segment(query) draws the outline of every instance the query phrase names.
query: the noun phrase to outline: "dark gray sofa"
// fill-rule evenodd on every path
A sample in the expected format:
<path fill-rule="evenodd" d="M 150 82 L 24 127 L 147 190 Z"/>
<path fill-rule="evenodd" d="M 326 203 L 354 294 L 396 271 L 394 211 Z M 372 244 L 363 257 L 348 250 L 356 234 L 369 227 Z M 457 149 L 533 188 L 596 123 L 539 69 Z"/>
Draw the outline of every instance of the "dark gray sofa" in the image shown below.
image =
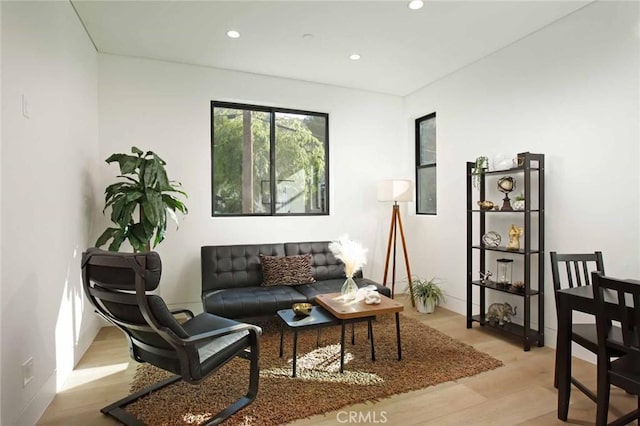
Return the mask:
<path fill-rule="evenodd" d="M 306 302 L 314 303 L 315 297 L 319 294 L 339 292 L 346 278 L 343 263 L 334 257 L 326 242 L 281 243 L 246 245 L 201 246 L 202 295 L 203 307 L 206 312 L 229 318 L 249 318 L 275 315 L 278 310 L 290 308 L 293 303 Z M 261 286 L 263 281 L 260 254 L 270 256 L 286 256 L 306 254 L 312 254 L 312 274 L 317 282 L 311 284 L 268 286 Z M 354 278 L 359 287 L 375 285 L 381 294 L 390 296 L 390 289 L 365 278 L 360 271 Z"/>

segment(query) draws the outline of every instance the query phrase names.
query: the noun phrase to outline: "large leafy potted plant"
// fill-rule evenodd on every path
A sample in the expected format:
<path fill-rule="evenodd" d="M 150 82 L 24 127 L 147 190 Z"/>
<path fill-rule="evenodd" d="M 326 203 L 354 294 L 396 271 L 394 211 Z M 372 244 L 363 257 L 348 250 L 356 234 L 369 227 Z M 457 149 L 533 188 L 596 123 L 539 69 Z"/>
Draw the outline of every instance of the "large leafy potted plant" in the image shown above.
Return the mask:
<path fill-rule="evenodd" d="M 108 250 L 117 252 L 124 241 L 128 240 L 135 252 L 148 251 L 155 247 L 164 240 L 167 227 L 167 217 L 177 222 L 176 212 L 187 214 L 188 210 L 184 203 L 173 195 L 187 196 L 179 182 L 169 180 L 165 168 L 166 162 L 152 151 L 143 152 L 135 146 L 130 150 L 134 155 L 116 153 L 105 160 L 109 164 L 115 162 L 119 164 L 121 180 L 108 186 L 105 190 L 105 205 L 103 213 L 111 206 L 111 221 L 118 226 L 107 228 L 96 241 L 96 247 L 101 247 L 111 240 Z"/>
<path fill-rule="evenodd" d="M 414 278 L 412 281 L 413 294 L 416 302 L 416 307 L 419 312 L 424 313 L 433 313 L 436 306 L 445 300 L 444 293 L 440 287 L 441 281 L 437 278 L 433 278 L 429 280 L 426 280 L 418 278 Z"/>

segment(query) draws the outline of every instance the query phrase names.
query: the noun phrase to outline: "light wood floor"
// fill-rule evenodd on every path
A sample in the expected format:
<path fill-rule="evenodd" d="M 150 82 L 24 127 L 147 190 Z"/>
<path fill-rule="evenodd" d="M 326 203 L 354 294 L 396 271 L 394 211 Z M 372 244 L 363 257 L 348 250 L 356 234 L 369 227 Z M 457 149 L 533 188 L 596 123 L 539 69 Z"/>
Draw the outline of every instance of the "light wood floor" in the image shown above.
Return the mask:
<path fill-rule="evenodd" d="M 407 306 L 405 314 L 418 318 L 427 324 L 447 334 L 503 361 L 504 366 L 490 372 L 424 389 L 394 396 L 376 403 L 359 404 L 334 412 L 294 422 L 290 426 L 356 424 L 429 425 L 558 425 L 566 424 L 593 425 L 595 417 L 595 404 L 573 387 L 568 423 L 560 422 L 556 416 L 557 393 L 553 385 L 554 349 L 533 347 L 530 352 L 524 352 L 519 343 L 508 341 L 475 325 L 473 329 L 466 330 L 464 316 L 439 308 L 431 315 L 419 314 Z M 119 331 L 112 327 L 103 328 L 70 377 L 38 423 L 43 425 L 113 425 L 118 423 L 98 412 L 100 408 L 126 395 L 137 364 L 129 359 L 125 340 Z M 613 387 L 609 420 L 633 409 L 636 399 Z M 595 365 L 575 358 L 573 363 L 574 375 L 595 390 Z M 424 361 L 429 363 L 429 353 L 424 353 Z"/>

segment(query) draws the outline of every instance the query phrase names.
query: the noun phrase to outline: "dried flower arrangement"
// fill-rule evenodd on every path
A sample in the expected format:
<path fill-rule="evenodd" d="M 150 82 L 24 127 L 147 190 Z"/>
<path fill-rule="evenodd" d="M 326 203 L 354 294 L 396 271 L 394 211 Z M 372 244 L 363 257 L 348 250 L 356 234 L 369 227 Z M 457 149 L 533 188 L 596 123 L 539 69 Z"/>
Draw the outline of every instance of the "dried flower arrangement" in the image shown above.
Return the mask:
<path fill-rule="evenodd" d="M 329 248 L 336 258 L 342 261 L 345 266 L 345 273 L 347 277 L 353 277 L 355 273 L 359 271 L 366 263 L 366 255 L 367 249 L 363 247 L 360 243 L 350 240 L 347 234 L 330 243 Z"/>

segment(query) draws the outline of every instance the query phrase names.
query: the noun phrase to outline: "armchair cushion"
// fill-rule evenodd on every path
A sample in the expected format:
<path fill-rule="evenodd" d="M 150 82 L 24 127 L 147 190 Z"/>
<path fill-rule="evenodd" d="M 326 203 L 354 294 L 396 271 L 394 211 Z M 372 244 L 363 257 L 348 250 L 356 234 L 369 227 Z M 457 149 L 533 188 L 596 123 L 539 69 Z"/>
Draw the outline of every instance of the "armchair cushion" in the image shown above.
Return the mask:
<path fill-rule="evenodd" d="M 199 359 L 192 365 L 199 365 L 202 370 L 199 375 L 206 375 L 210 369 L 214 368 L 222 363 L 241 347 L 246 347 L 249 331 L 245 329 L 241 330 L 210 339 L 206 339 L 201 343 L 196 344 L 197 352 Z M 191 336 L 195 336 L 208 332 L 241 325 L 241 323 L 229 319 L 206 313 L 201 313 L 183 324 L 184 330 Z M 260 328 L 253 326 L 257 333 L 260 333 Z"/>

